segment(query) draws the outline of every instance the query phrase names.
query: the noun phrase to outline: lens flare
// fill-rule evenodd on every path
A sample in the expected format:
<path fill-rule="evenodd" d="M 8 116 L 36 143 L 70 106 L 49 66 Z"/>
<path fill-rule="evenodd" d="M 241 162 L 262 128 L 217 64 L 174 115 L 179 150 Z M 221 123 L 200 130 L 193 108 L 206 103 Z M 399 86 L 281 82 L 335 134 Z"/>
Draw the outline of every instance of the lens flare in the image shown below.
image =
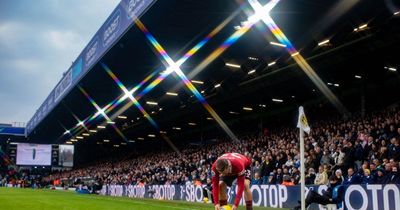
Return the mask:
<path fill-rule="evenodd" d="M 129 95 L 125 94 L 120 97 L 116 99 L 115 99 L 109 103 L 103 108 L 100 110 L 105 110 L 104 113 L 106 114 L 110 112 L 114 109 L 127 98 L 129 97 L 127 96 Z M 155 71 L 149 75 L 137 85 L 128 92 L 131 94 L 132 94 L 139 89 L 147 82 L 156 75 L 157 72 Z M 99 115 L 103 113 L 101 111 L 97 111 L 95 114 L 89 117 L 82 121 L 83 122 L 86 124 L 88 124 L 92 121 L 97 118 L 98 114 Z M 78 134 L 79 136 L 80 130 L 81 132 L 80 126 L 75 125 L 71 130 L 70 128 L 71 133 Z M 71 113 L 78 122 L 80 122 L 80 120 L 70 111 Z M 111 117 L 111 119 L 114 119 L 116 117 Z M 88 129 L 86 128 L 85 128 L 86 130 Z"/>
<path fill-rule="evenodd" d="M 175 63 L 160 44 L 144 25 L 140 20 L 137 20 L 136 23 L 140 30 L 144 33 L 146 37 L 153 46 L 158 52 L 163 59 L 167 62 L 169 66 L 168 65 L 167 69 L 171 69 L 178 75 L 181 80 L 186 86 L 195 96 L 201 103 L 205 108 L 214 118 L 221 127 L 227 134 L 231 139 L 235 141 L 239 141 L 238 139 L 229 128 L 225 123 L 208 103 L 205 99 L 190 81 L 182 71 L 177 63 Z M 169 72 L 170 70 L 166 71 Z"/>
<path fill-rule="evenodd" d="M 109 122 L 113 121 L 105 114 L 104 110 L 99 107 L 98 105 L 88 93 L 79 85 L 78 86 L 79 90 L 81 91 L 90 102 L 103 117 Z M 115 124 L 111 124 L 111 125 L 118 134 L 126 141 L 127 141 L 127 138 L 125 136 Z M 84 124 L 83 120 L 82 123 L 83 124 Z"/>
<path fill-rule="evenodd" d="M 300 67 L 312 81 L 317 87 L 328 99 L 336 108 L 344 114 L 348 115 L 349 113 L 345 107 L 333 93 L 325 84 L 322 80 L 308 63 L 299 52 L 298 52 L 290 41 L 274 21 L 269 14 L 267 15 L 260 16 L 262 21 L 265 23 L 272 33 L 279 41 L 281 44 L 285 45 L 287 50 L 289 53 Z M 250 5 L 251 5 L 257 14 L 263 11 L 263 6 L 256 0 L 249 0 Z M 272 0 L 276 5 L 280 0 Z M 265 6 L 266 8 L 268 4 Z"/>
<path fill-rule="evenodd" d="M 179 67 L 180 66 L 187 60 L 194 55 L 212 38 L 223 28 L 233 19 L 237 13 L 236 11 L 235 13 L 231 15 L 215 28 L 204 38 L 192 48 L 184 54 L 184 56 L 177 61 L 176 63 Z M 136 99 L 139 100 L 146 94 L 153 89 L 160 83 L 169 75 L 173 72 L 173 68 L 168 68 L 162 72 L 159 77 L 158 77 L 153 81 L 138 94 L 136 95 Z M 114 114 L 112 118 L 126 111 L 132 104 L 127 104 L 119 110 Z M 154 38 L 150 39 L 154 42 L 155 40 Z M 144 24 L 141 24 L 143 29 L 144 28 Z"/>
<path fill-rule="evenodd" d="M 131 101 L 140 111 L 147 120 L 158 130 L 158 126 L 148 113 L 147 113 L 141 105 L 135 98 L 130 91 L 129 92 L 126 88 L 113 72 L 111 70 L 108 66 L 103 63 L 101 63 L 102 66 L 106 71 L 109 75 L 117 84 L 127 96 Z"/>
<path fill-rule="evenodd" d="M 241 37 L 247 32 L 248 32 L 251 27 L 257 22 L 258 18 L 255 16 L 251 16 L 248 21 L 243 22 L 245 23 L 240 29 L 236 31 L 229 37 L 215 50 L 209 55 L 197 66 L 188 74 L 188 78 L 193 78 L 212 62 Z M 265 4 L 265 9 L 261 9 L 261 12 L 269 14 L 269 13 L 275 6 L 279 1 L 280 0 L 272 0 L 274 1 L 270 1 L 266 6 Z"/>

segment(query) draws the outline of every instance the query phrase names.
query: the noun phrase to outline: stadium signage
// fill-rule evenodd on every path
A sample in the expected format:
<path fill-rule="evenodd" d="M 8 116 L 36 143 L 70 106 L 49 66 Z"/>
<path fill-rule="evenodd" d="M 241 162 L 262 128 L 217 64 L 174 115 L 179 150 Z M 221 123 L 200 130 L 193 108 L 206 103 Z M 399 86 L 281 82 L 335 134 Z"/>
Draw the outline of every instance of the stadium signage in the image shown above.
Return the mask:
<path fill-rule="evenodd" d="M 0 125 L 0 135 L 20 135 L 20 136 L 24 135 L 25 129 L 20 127 L 16 127 L 6 126 Z"/>
<path fill-rule="evenodd" d="M 400 185 L 389 184 L 387 185 L 351 185 L 346 189 L 344 197 L 344 203 L 345 209 L 350 210 L 400 209 Z M 203 194 L 201 186 L 187 185 L 154 185 L 140 186 L 104 185 L 101 193 L 102 195 L 121 196 L 126 196 L 134 198 L 146 198 L 172 200 L 182 200 L 192 202 L 203 202 Z M 253 185 L 251 189 L 253 196 L 253 202 L 254 206 L 270 207 L 275 208 L 291 208 L 297 205 L 300 198 L 300 186 L 293 186 L 289 187 L 282 185 Z M 310 189 L 321 193 L 327 189 L 327 186 L 323 185 L 319 186 L 306 186 L 306 196 Z M 228 199 L 229 203 L 233 203 L 236 190 L 236 185 L 228 189 Z M 325 209 L 323 206 L 312 204 L 308 210 L 320 210 Z M 243 197 L 242 199 L 240 205 L 244 204 Z"/>
<path fill-rule="evenodd" d="M 175 192 L 176 190 L 174 185 L 151 185 L 153 186 L 149 186 L 148 191 L 150 193 L 152 193 L 152 198 L 157 199 L 163 198 L 167 200 L 174 200 Z"/>
<path fill-rule="evenodd" d="M 185 196 L 184 199 L 184 200 L 192 202 L 202 202 L 203 199 L 202 188 L 201 186 L 187 185 L 185 187 L 181 186 L 181 197 Z"/>
<path fill-rule="evenodd" d="M 95 37 L 93 41 L 88 45 L 87 50 L 85 56 L 85 66 L 88 67 L 94 62 L 97 57 L 96 58 L 96 54 L 98 49 L 99 42 L 98 37 Z"/>
<path fill-rule="evenodd" d="M 142 9 L 145 5 L 146 2 L 143 0 L 129 0 L 128 7 L 128 19 L 135 19 L 138 15 Z"/>
<path fill-rule="evenodd" d="M 71 68 L 65 75 L 63 79 L 61 81 L 56 87 L 55 89 L 54 96 L 55 101 L 58 101 L 60 98 L 66 91 L 71 85 L 72 83 L 72 73 Z"/>
<path fill-rule="evenodd" d="M 130 185 L 129 185 L 127 189 L 127 196 L 133 198 L 144 198 L 145 194 L 145 188 L 144 186 Z"/>
<path fill-rule="evenodd" d="M 400 185 L 389 184 L 385 185 L 369 185 L 365 186 L 357 185 L 350 185 L 347 189 L 345 195 L 345 200 L 346 206 L 348 210 L 356 210 L 361 209 L 359 210 L 380 209 L 400 209 Z"/>
<path fill-rule="evenodd" d="M 107 25 L 108 25 L 105 30 L 103 36 L 103 46 L 106 47 L 110 45 L 116 38 L 118 34 L 117 33 L 120 27 L 120 17 L 121 11 L 119 10 L 117 10 L 112 16 L 106 24 Z"/>
<path fill-rule="evenodd" d="M 113 45 L 123 34 L 126 31 L 134 24 L 133 20 L 142 15 L 156 0 L 122 0 L 107 20 L 98 31 L 74 62 L 67 75 L 64 76 L 50 95 L 43 104 L 48 104 L 47 107 L 41 106 L 27 124 L 26 129 L 26 135 L 29 135 L 41 121 L 55 107 L 62 97 L 66 95 L 83 77 L 92 67 Z M 70 75 L 71 69 L 72 67 L 72 77 Z"/>

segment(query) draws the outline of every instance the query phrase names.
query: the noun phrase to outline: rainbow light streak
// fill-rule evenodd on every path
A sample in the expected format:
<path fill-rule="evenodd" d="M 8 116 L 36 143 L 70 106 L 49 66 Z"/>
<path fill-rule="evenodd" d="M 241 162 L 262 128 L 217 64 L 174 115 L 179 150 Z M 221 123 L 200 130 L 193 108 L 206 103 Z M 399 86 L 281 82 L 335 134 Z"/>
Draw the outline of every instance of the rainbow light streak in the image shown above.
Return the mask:
<path fill-rule="evenodd" d="M 188 59 L 192 56 L 199 50 L 213 37 L 233 19 L 239 11 L 238 9 L 236 12 L 232 14 L 213 30 L 202 40 L 191 49 L 180 59 L 175 63 L 179 66 L 181 65 Z M 138 100 L 156 86 L 168 76 L 168 75 L 173 72 L 169 69 L 162 74 L 150 84 L 137 96 Z M 106 108 L 106 114 L 112 110 L 127 98 L 123 98 L 128 94 L 123 94 L 125 95 L 116 102 L 114 101 L 109 104 L 110 109 Z M 128 93 L 131 95 L 138 89 L 146 82 L 154 76 L 156 72 L 154 72 L 150 75 L 143 81 Z M 115 114 L 111 117 L 113 118 L 126 110 L 131 106 L 131 104 L 127 104 L 122 108 Z M 134 16 L 133 18 L 137 24 L 138 22 L 144 30 L 145 28 L 144 26 L 137 18 L 136 21 Z M 97 113 L 89 119 L 89 122 L 96 118 L 98 114 Z M 168 139 L 164 137 L 167 142 L 173 145 Z M 157 41 L 154 38 L 153 36 L 153 41 Z M 179 152 L 176 148 L 175 151 Z M 241 6 L 244 6 L 244 2 Z M 147 33 L 150 34 L 148 31 L 147 29 Z M 72 134 L 72 128 L 71 131 Z"/>
<path fill-rule="evenodd" d="M 102 110 L 106 110 L 105 111 L 106 114 L 113 110 L 114 109 L 128 97 L 126 94 L 124 94 L 118 99 L 116 99 L 111 102 L 105 106 Z M 154 72 L 148 76 L 131 90 L 132 91 L 128 92 L 133 94 L 135 91 L 141 87 L 154 76 L 157 72 Z M 86 118 L 83 122 L 89 123 L 96 118 L 98 118 L 96 117 L 102 113 L 99 111 L 90 117 Z M 80 131 L 76 132 L 76 131 L 79 126 L 76 126 L 71 129 L 71 133 L 75 132 L 77 133 Z M 74 114 L 73 116 L 79 121 L 80 121 Z"/>
<path fill-rule="evenodd" d="M 215 50 L 195 68 L 193 70 L 188 76 L 189 78 L 193 78 L 194 77 L 207 66 L 219 56 L 227 49 L 233 44 L 243 35 L 253 26 L 253 23 L 249 22 L 248 23 L 235 32 L 229 37 Z"/>
<path fill-rule="evenodd" d="M 184 62 L 192 56 L 213 37 L 220 31 L 237 15 L 240 10 L 238 10 L 232 14 L 214 29 L 201 41 L 197 44 L 191 49 L 187 52 L 185 54 L 182 58 L 177 61 L 177 65 L 181 66 Z M 161 82 L 171 73 L 172 73 L 171 69 L 166 69 L 163 73 L 144 89 L 143 91 L 136 95 L 137 100 L 138 100 L 159 84 Z M 119 110 L 112 116 L 113 119 L 116 115 L 117 116 L 127 110 L 131 105 L 130 103 L 125 105 Z M 244 2 L 241 6 L 241 7 L 245 5 Z M 136 20 L 134 21 L 138 21 L 140 20 Z"/>
<path fill-rule="evenodd" d="M 106 105 L 105 108 L 102 109 L 98 111 L 93 115 L 91 117 L 87 117 L 86 119 L 82 121 L 85 124 L 83 125 L 88 124 L 99 116 L 100 114 L 104 116 L 105 114 L 104 110 L 105 110 L 113 104 L 117 100 L 114 100 L 114 101 Z M 82 130 L 81 130 L 79 125 L 77 125 L 71 129 L 70 132 L 71 136 L 75 135 L 79 135 L 80 134 Z M 88 130 L 87 127 L 86 130 Z"/>
<path fill-rule="evenodd" d="M 125 95 L 129 94 L 128 96 L 131 100 L 134 105 L 141 111 L 146 118 L 153 126 L 158 132 L 159 130 L 159 128 L 155 122 L 151 117 L 144 109 L 136 99 L 132 95 L 134 91 L 132 93 L 128 92 L 124 85 L 120 81 L 107 65 L 106 65 L 102 63 L 103 68 L 106 70 L 106 71 L 113 79 L 123 91 L 125 94 Z M 181 154 L 179 150 L 177 148 L 172 142 L 169 138 L 162 134 L 163 139 L 168 143 L 173 150 L 179 154 Z M 147 80 L 146 79 L 133 89 L 134 90 L 136 91 L 138 89 L 148 80 L 153 76 L 149 76 Z M 154 74 L 156 73 L 155 71 Z"/>
<path fill-rule="evenodd" d="M 157 71 L 155 71 L 149 75 L 142 81 L 137 85 L 129 91 L 129 95 L 126 94 L 118 100 L 118 104 L 125 100 L 130 95 L 132 95 L 148 81 L 159 72 Z"/>
<path fill-rule="evenodd" d="M 343 105 L 333 93 L 325 84 L 313 69 L 296 49 L 290 41 L 280 29 L 274 21 L 269 14 L 261 17 L 261 19 L 267 26 L 271 31 L 275 37 L 279 40 L 280 43 L 286 45 L 286 48 L 292 56 L 296 62 L 306 74 L 313 82 L 318 88 L 330 101 L 334 105 L 338 108 L 338 110 L 345 114 L 349 113 Z M 249 0 L 250 5 L 252 6 L 256 13 L 256 14 L 261 12 L 263 8 L 260 3 L 256 0 Z M 272 0 L 276 4 L 281 0 Z M 265 7 L 269 5 L 267 4 Z"/>
<path fill-rule="evenodd" d="M 80 130 L 81 129 L 80 124 L 76 124 L 70 129 L 69 130 L 70 132 L 69 133 L 72 137 L 76 131 L 76 130 Z M 63 104 L 70 113 L 74 118 L 74 119 L 78 121 L 79 122 L 77 123 L 82 122 L 70 109 L 67 105 L 63 103 Z M 67 130 L 65 126 L 64 126 L 59 122 L 63 129 L 66 130 Z M 58 139 L 62 138 L 65 134 L 63 133 Z M 82 126 L 85 127 L 85 126 L 84 122 L 83 124 Z M 83 120 L 85 121 L 87 119 Z"/>
<path fill-rule="evenodd" d="M 160 54 L 164 60 L 168 63 L 169 67 L 168 67 L 166 72 L 169 72 L 171 68 L 180 78 L 185 84 L 188 88 L 196 97 L 202 104 L 206 109 L 214 118 L 217 122 L 231 138 L 231 139 L 235 141 L 239 141 L 238 139 L 229 128 L 225 123 L 208 103 L 195 87 L 187 78 L 182 71 L 177 63 L 174 62 L 159 43 L 154 37 L 140 21 L 136 21 L 136 22 L 138 26 L 144 33 L 146 37 L 154 47 Z M 231 38 L 233 39 L 227 39 L 228 43 L 233 43 L 236 37 Z M 243 27 L 243 28 L 249 30 L 247 29 L 251 27 Z M 242 31 L 244 30 L 238 30 L 240 31 L 238 32 Z"/>
<path fill-rule="evenodd" d="M 185 84 L 188 88 L 195 96 L 201 103 L 205 108 L 217 122 L 223 129 L 232 139 L 233 140 L 238 142 L 239 141 L 237 138 L 225 123 L 219 116 L 215 111 L 208 103 L 205 99 L 199 92 L 195 87 L 188 79 L 180 69 L 175 70 L 175 71 L 180 78 Z"/>
<path fill-rule="evenodd" d="M 101 114 L 104 118 L 109 119 L 107 115 L 105 114 L 103 109 L 101 109 L 98 105 L 86 91 L 79 85 L 78 86 L 79 90 L 81 91 L 90 102 L 97 110 L 98 112 L 94 115 L 98 115 Z"/>
<path fill-rule="evenodd" d="M 106 71 L 109 75 L 117 84 L 119 86 L 132 102 L 140 111 L 149 122 L 158 130 L 158 126 L 148 113 L 147 113 L 141 105 L 126 88 L 113 72 L 111 70 L 108 66 L 103 63 L 101 63 L 102 66 Z"/>
<path fill-rule="evenodd" d="M 191 49 L 187 52 L 186 52 L 184 56 L 176 62 L 177 65 L 181 65 L 188 59 L 192 56 L 199 50 L 212 38 L 220 31 L 235 17 L 239 10 L 237 11 L 224 20 L 223 22 L 214 29 L 202 40 Z M 172 72 L 170 69 L 165 71 L 157 78 L 150 84 L 139 94 L 136 96 L 138 101 L 142 96 L 146 94 L 166 78 Z M 137 89 L 138 89 L 146 82 L 154 76 L 156 72 L 154 72 L 150 75 L 133 89 L 129 92 L 133 94 Z M 126 94 L 115 103 L 114 101 L 109 104 L 113 104 L 105 112 L 108 113 L 121 103 L 125 99 Z M 118 111 L 111 117 L 113 118 L 126 110 L 131 106 L 131 104 L 127 104 Z M 139 25 L 145 30 L 144 24 L 140 22 L 139 18 L 134 21 Z M 96 118 L 98 116 L 92 116 L 89 120 L 89 122 Z M 234 35 L 241 33 L 239 30 Z M 234 39 L 231 39 L 231 44 L 233 44 Z M 148 30 L 146 29 L 147 33 L 150 34 Z M 153 41 L 156 41 L 153 36 Z M 241 7 L 245 5 L 244 2 Z M 241 32 L 244 34 L 246 32 Z M 238 36 L 236 40 L 239 38 Z M 246 28 L 242 29 L 243 30 Z M 72 130 L 76 127 L 73 128 Z"/>
<path fill-rule="evenodd" d="M 229 37 L 215 50 L 195 68 L 194 68 L 192 72 L 189 73 L 188 78 L 193 78 L 207 66 L 212 62 L 219 56 L 228 48 L 233 44 L 251 28 L 257 22 L 253 20 L 250 21 L 246 21 L 246 24 L 236 31 Z M 262 9 L 262 13 L 263 12 L 269 13 L 275 6 L 279 1 L 280 0 L 273 0 L 266 4 L 264 9 Z"/>
<path fill-rule="evenodd" d="M 87 122 L 88 123 L 94 119 L 98 117 L 97 116 L 101 115 L 104 116 L 106 115 L 105 110 L 106 110 L 112 105 L 108 104 L 103 108 L 99 108 L 97 112 L 92 116 L 91 116 Z"/>
<path fill-rule="evenodd" d="M 71 111 L 72 116 L 79 122 L 70 130 L 71 135 L 75 132 L 75 128 L 76 129 L 80 130 L 81 129 L 81 125 L 85 130 L 88 130 L 86 126 L 85 122 L 87 119 L 87 118 L 82 121 L 73 113 Z"/>
<path fill-rule="evenodd" d="M 112 121 L 104 112 L 90 96 L 82 87 L 78 85 L 78 87 L 80 90 L 91 103 L 100 113 L 107 121 Z M 117 133 L 125 140 L 127 141 L 127 138 L 125 136 L 119 129 L 115 124 L 112 124 L 112 126 Z"/>
<path fill-rule="evenodd" d="M 219 25 L 208 34 L 207 34 L 205 38 L 203 39 L 192 48 L 184 54 L 184 56 L 177 61 L 176 64 L 179 67 L 191 57 L 199 50 L 212 38 L 219 32 L 233 19 L 234 15 L 231 15 L 230 17 L 226 19 Z M 166 78 L 169 74 L 173 72 L 173 69 L 169 68 L 167 68 L 162 74 L 144 89 L 138 96 L 140 98 L 144 95 L 148 93 L 150 91 Z M 145 34 L 149 39 L 152 44 L 154 43 L 161 49 L 164 54 L 163 59 L 166 55 L 165 49 L 164 51 L 161 46 L 149 32 L 142 23 L 139 20 L 135 23 L 137 23 Z M 162 53 L 159 50 L 160 54 Z M 169 65 L 171 65 L 170 62 Z"/>

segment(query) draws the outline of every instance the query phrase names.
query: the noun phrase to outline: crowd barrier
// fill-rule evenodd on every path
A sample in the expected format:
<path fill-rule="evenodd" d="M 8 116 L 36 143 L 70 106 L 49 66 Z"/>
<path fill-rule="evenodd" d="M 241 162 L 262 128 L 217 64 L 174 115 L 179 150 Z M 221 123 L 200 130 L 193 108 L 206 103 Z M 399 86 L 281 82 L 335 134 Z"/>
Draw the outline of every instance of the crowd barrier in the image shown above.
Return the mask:
<path fill-rule="evenodd" d="M 387 185 L 351 185 L 346 188 L 341 209 L 348 210 L 400 210 L 400 185 L 389 184 Z M 203 202 L 203 192 L 201 186 L 187 185 L 148 185 L 144 186 L 132 185 L 104 185 L 101 191 L 101 195 L 118 196 L 120 197 L 125 196 L 135 198 L 147 198 L 169 200 L 180 200 L 192 202 Z M 253 185 L 251 188 L 253 196 L 253 206 L 283 208 L 292 208 L 297 205 L 300 198 L 300 186 L 268 185 Z M 306 196 L 309 190 L 313 190 L 321 193 L 328 188 L 324 185 L 318 186 L 306 186 Z M 228 202 L 233 203 L 236 190 L 236 185 L 228 189 Z M 313 210 L 321 210 L 325 207 L 317 205 L 313 205 L 308 209 Z M 243 205 L 243 198 L 240 204 Z"/>

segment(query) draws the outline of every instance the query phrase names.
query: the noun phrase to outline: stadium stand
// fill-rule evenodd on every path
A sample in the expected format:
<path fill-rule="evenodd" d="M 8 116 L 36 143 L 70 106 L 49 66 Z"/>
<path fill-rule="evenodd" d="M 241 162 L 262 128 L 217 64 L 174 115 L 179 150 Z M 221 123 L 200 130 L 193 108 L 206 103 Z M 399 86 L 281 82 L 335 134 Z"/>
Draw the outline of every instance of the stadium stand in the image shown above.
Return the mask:
<path fill-rule="evenodd" d="M 84 183 L 84 180 L 91 180 L 92 184 L 101 185 L 106 184 L 135 185 L 158 184 L 190 184 L 198 182 L 205 184 L 211 175 L 210 168 L 213 161 L 220 155 L 226 152 L 236 152 L 245 154 L 251 157 L 253 161 L 253 176 L 257 173 L 261 180 L 256 183 L 271 184 L 282 184 L 288 177 L 290 182 L 298 185 L 300 178 L 299 166 L 298 135 L 295 128 L 283 128 L 270 131 L 269 135 L 258 136 L 254 135 L 242 136 L 239 144 L 234 144 L 228 140 L 221 140 L 217 144 L 193 148 L 183 149 L 181 157 L 173 152 L 147 154 L 136 158 L 124 159 L 117 159 L 100 162 L 91 166 L 67 171 L 56 172 L 42 179 L 42 184 L 60 184 L 78 185 Z M 306 183 L 319 185 L 326 184 L 330 176 L 343 172 L 343 184 L 359 184 L 363 183 L 374 184 L 400 184 L 400 174 L 398 170 L 400 158 L 400 109 L 396 107 L 371 113 L 364 118 L 355 116 L 347 120 L 330 121 L 326 120 L 314 123 L 312 134 L 306 138 L 306 167 L 308 171 L 306 178 Z M 14 178 L 23 180 L 25 184 L 34 183 L 25 180 L 30 179 L 28 175 L 16 176 L 14 171 L 7 175 L 2 175 L 7 183 Z"/>

